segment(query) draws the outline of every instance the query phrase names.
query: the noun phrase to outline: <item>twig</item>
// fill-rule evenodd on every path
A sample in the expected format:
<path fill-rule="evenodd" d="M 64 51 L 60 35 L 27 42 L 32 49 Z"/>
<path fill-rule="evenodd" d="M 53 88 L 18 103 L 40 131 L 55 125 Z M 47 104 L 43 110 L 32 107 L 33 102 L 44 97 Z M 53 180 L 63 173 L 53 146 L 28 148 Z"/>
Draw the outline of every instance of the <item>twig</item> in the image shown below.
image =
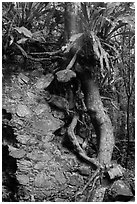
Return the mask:
<path fill-rule="evenodd" d="M 55 60 L 60 59 L 61 59 L 63 58 L 59 56 L 55 56 L 46 58 L 34 58 L 29 55 L 27 55 L 27 58 L 33 61 L 39 62 L 44 61 L 49 61 L 57 59 Z"/>
<path fill-rule="evenodd" d="M 100 171 L 100 169 L 97 169 L 91 177 L 84 187 L 82 191 L 82 194 L 89 185 L 92 181 L 97 175 Z"/>
<path fill-rule="evenodd" d="M 88 193 L 88 196 L 86 201 L 88 202 L 89 199 L 93 190 L 97 180 L 99 179 L 99 176 L 95 177 L 95 178 L 93 182 L 92 187 Z"/>
<path fill-rule="evenodd" d="M 112 105 L 116 108 L 115 109 L 119 110 L 119 109 L 113 102 L 111 98 L 102 96 L 101 98 L 103 99 L 110 100 Z"/>
<path fill-rule="evenodd" d="M 51 52 L 41 52 L 29 53 L 31 55 L 46 55 L 53 56 L 59 54 L 63 52 L 62 50 L 57 50 L 59 51 Z"/>
<path fill-rule="evenodd" d="M 58 56 L 52 56 L 45 58 L 34 58 L 27 54 L 25 50 L 19 45 L 17 43 L 13 43 L 18 47 L 18 50 L 19 48 L 21 52 L 23 56 L 24 56 L 28 59 L 32 60 L 33 61 L 39 62 L 44 61 L 49 61 L 57 59 L 55 60 L 59 59 L 62 59 L 62 57 Z"/>
<path fill-rule="evenodd" d="M 94 173 L 86 184 L 83 188 L 81 192 L 80 190 L 77 194 L 76 192 L 75 201 L 77 197 L 77 196 L 82 195 L 86 189 L 90 184 L 92 181 L 93 180 L 95 179 L 96 182 L 96 179 L 95 178 L 100 171 L 100 169 L 97 169 Z M 93 186 L 92 184 L 92 188 L 93 190 Z M 98 178 L 98 177 L 97 176 L 97 178 Z M 93 182 L 93 184 L 94 184 L 94 183 Z M 91 193 L 91 190 L 90 191 Z"/>

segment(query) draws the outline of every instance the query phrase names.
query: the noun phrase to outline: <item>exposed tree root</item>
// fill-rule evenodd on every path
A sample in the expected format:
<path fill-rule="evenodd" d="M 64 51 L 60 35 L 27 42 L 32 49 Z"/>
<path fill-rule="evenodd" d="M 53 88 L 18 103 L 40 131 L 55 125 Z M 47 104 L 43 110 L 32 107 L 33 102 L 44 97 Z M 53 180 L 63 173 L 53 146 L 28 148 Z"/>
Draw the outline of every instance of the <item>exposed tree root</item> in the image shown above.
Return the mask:
<path fill-rule="evenodd" d="M 75 126 L 76 128 L 77 122 L 79 117 L 75 115 L 73 118 L 71 123 L 68 129 L 68 134 L 69 138 L 73 144 L 74 146 L 74 148 L 77 152 L 81 158 L 82 158 L 89 163 L 94 167 L 99 168 L 103 168 L 103 167 L 99 162 L 97 158 L 91 158 L 87 156 L 85 152 L 80 145 L 78 141 L 74 132 Z"/>
<path fill-rule="evenodd" d="M 96 85 L 88 73 L 86 73 L 81 76 L 82 86 L 83 91 L 85 99 L 85 103 L 86 107 L 91 119 L 92 124 L 94 127 L 97 138 L 98 148 L 98 157 L 96 158 L 91 158 L 87 156 L 85 151 L 83 150 L 78 141 L 74 131 L 77 124 L 77 122 L 79 118 L 77 115 L 74 116 L 71 123 L 68 128 L 68 135 L 74 147 L 74 148 L 80 157 L 90 164 L 91 166 L 96 168 L 96 171 L 81 191 L 76 194 L 76 200 L 81 201 L 86 201 L 90 200 L 91 195 L 94 188 L 98 179 L 100 178 L 105 169 L 106 171 L 112 166 L 111 161 L 113 150 L 113 149 L 115 142 L 113 132 L 113 127 L 111 123 L 111 121 L 109 117 L 106 113 L 100 96 L 98 87 Z M 92 184 L 92 187 L 90 187 L 90 190 L 87 195 L 85 199 L 84 195 L 84 191 L 88 188 L 87 187 Z"/>
<path fill-rule="evenodd" d="M 91 166 L 97 167 L 96 168 L 96 170 L 89 180 L 83 188 L 82 191 L 80 191 L 76 194 L 75 199 L 77 201 L 83 201 L 83 199 L 81 199 L 81 195 L 82 197 L 84 192 L 90 184 L 93 182 L 92 186 L 88 194 L 88 198 L 85 200 L 87 201 L 91 195 L 92 191 L 93 190 L 97 180 L 100 178 L 100 174 L 104 168 L 104 166 L 102 166 L 99 162 L 97 158 L 91 158 L 87 156 L 85 152 L 80 145 L 74 132 L 74 130 L 77 124 L 77 122 L 79 118 L 76 114 L 73 118 L 71 123 L 69 127 L 68 128 L 68 134 L 69 138 L 71 141 L 73 145 L 75 150 L 76 150 L 80 157 L 84 159 L 87 162 L 91 164 Z"/>

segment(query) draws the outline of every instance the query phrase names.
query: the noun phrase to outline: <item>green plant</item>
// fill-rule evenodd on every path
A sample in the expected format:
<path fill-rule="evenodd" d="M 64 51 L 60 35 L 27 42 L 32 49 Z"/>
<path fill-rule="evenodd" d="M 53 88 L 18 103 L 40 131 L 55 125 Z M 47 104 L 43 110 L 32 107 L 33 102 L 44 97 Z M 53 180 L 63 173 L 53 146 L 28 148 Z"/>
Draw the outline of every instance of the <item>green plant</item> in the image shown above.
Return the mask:
<path fill-rule="evenodd" d="M 3 8 L 2 17 L 3 31 L 2 29 L 3 45 L 3 54 L 4 54 L 11 49 L 12 49 L 11 46 L 13 42 L 20 44 L 24 43 L 28 38 L 32 37 L 32 31 L 33 33 L 39 29 L 39 23 L 43 24 L 46 20 L 43 20 L 46 15 L 47 18 L 47 14 L 49 11 L 48 4 L 50 3 L 46 2 L 45 3 L 39 2 L 19 2 L 13 3 L 7 2 L 3 2 L 2 7 Z M 43 30 L 45 25 L 44 23 L 43 28 Z"/>
<path fill-rule="evenodd" d="M 122 3 L 118 2 L 108 3 L 103 3 L 97 2 L 95 3 L 76 3 L 77 8 L 77 12 L 75 15 L 75 19 L 76 23 L 75 30 L 72 30 L 72 33 L 74 33 L 70 39 L 69 43 L 66 46 L 66 52 L 72 51 L 72 49 L 75 54 L 77 51 L 77 57 L 79 58 L 79 62 L 88 65 L 92 63 L 92 69 L 94 66 L 94 62 L 100 65 L 101 87 L 108 84 L 112 86 L 118 81 L 117 76 L 118 78 L 117 71 L 115 68 L 117 61 L 116 61 L 120 56 L 119 50 L 121 41 L 120 40 L 121 36 L 125 36 L 130 33 L 134 33 L 135 28 L 134 27 L 134 3 Z M 126 30 L 124 29 L 126 25 Z M 83 58 L 83 63 L 82 61 Z"/>

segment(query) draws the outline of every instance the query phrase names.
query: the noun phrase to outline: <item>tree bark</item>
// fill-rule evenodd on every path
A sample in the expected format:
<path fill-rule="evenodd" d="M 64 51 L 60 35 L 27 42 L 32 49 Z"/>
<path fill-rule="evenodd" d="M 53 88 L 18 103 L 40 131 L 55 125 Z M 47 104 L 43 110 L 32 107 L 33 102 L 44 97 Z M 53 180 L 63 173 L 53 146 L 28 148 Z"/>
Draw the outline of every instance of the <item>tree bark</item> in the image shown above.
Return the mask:
<path fill-rule="evenodd" d="M 127 144 L 126 159 L 126 169 L 128 166 L 128 158 L 129 152 L 130 138 L 130 96 L 127 96 L 127 121 L 126 119 L 127 132 L 126 136 Z"/>
<path fill-rule="evenodd" d="M 69 11 L 69 6 L 68 2 L 65 2 L 64 5 L 64 42 L 67 43 L 70 37 L 70 20 L 69 22 L 70 18 Z"/>
<path fill-rule="evenodd" d="M 109 117 L 104 108 L 99 92 L 99 90 L 93 79 L 91 77 L 89 73 L 87 72 L 83 72 L 80 77 L 81 79 L 82 88 L 85 98 L 85 102 L 86 106 L 91 118 L 91 121 L 93 125 L 97 136 L 98 150 L 98 159 L 101 165 L 106 166 L 106 167 L 110 165 L 113 151 L 114 143 L 114 138 L 113 129 L 110 118 Z"/>

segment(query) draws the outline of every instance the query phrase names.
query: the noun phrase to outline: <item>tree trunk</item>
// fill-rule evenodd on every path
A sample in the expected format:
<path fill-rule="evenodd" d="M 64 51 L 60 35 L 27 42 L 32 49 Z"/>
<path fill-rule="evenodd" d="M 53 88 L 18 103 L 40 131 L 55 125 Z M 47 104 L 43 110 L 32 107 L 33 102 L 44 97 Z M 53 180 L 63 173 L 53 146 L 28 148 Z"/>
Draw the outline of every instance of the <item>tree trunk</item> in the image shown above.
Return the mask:
<path fill-rule="evenodd" d="M 65 2 L 64 7 L 64 42 L 67 43 L 70 37 L 70 20 L 69 22 L 70 18 L 69 11 L 68 5 L 69 7 L 68 2 Z"/>
<path fill-rule="evenodd" d="M 127 132 L 126 136 L 127 144 L 126 159 L 126 169 L 128 166 L 128 157 L 129 153 L 130 139 L 130 96 L 127 96 L 127 121 L 126 119 Z"/>
<path fill-rule="evenodd" d="M 103 106 L 99 92 L 99 90 L 97 86 L 91 77 L 89 73 L 85 72 L 81 74 L 80 79 L 81 77 L 82 88 L 85 98 L 85 103 L 88 111 L 91 117 L 91 121 L 93 125 L 97 136 L 98 150 L 98 159 L 99 161 L 102 165 L 107 167 L 108 166 L 111 164 L 112 152 L 113 154 L 114 141 L 113 128 L 110 119 Z"/>

